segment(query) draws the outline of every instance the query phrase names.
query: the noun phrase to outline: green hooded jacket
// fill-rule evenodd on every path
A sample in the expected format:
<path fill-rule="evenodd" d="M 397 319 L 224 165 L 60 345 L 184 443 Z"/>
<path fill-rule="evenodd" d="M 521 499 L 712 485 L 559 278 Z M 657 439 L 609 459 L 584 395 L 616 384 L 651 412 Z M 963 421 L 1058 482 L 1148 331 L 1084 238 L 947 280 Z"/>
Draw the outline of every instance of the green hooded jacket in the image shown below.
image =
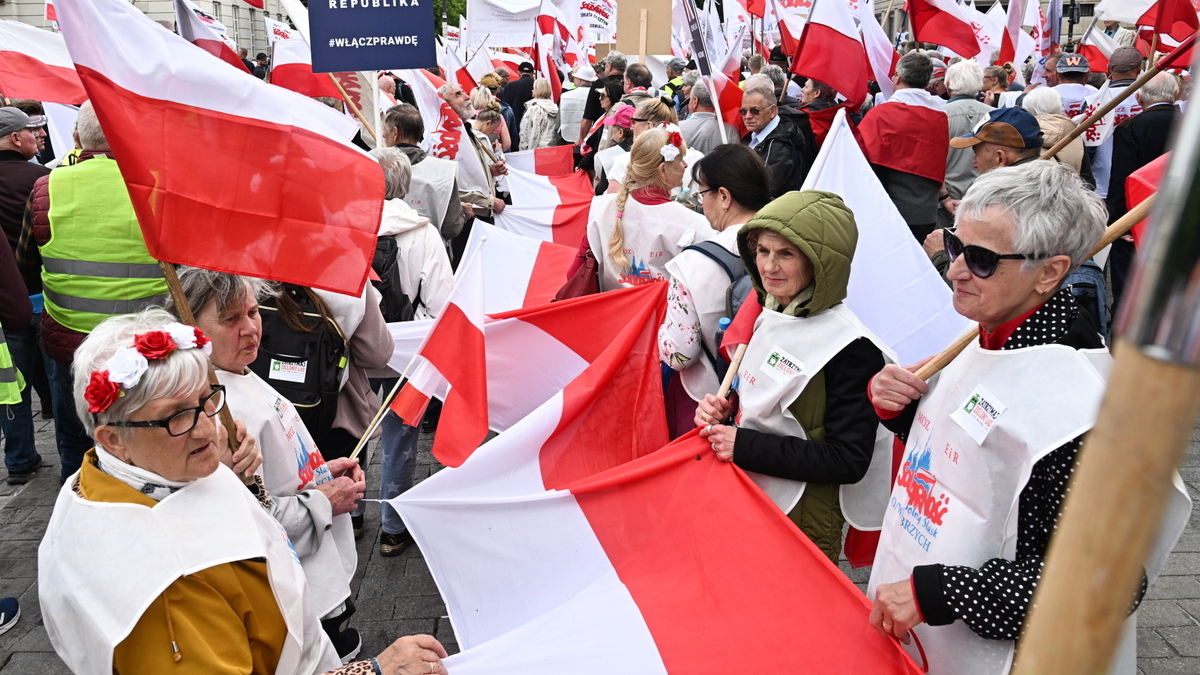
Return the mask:
<path fill-rule="evenodd" d="M 739 254 L 766 311 L 781 311 L 790 315 L 804 317 L 822 312 L 842 302 L 846 297 L 853 255 L 857 245 L 858 233 L 853 214 L 837 194 L 813 190 L 789 192 L 767 205 L 740 230 L 737 238 Z M 787 307 L 781 307 L 773 297 L 766 295 L 756 264 L 752 236 L 758 230 L 768 230 L 784 237 L 797 246 L 813 265 L 814 282 L 800 293 Z M 809 483 L 800 502 L 789 516 L 812 541 L 836 563 L 841 550 L 841 532 L 844 522 L 839 503 L 839 486 Z M 824 441 L 826 404 L 825 372 L 821 370 L 788 408 L 812 441 Z"/>

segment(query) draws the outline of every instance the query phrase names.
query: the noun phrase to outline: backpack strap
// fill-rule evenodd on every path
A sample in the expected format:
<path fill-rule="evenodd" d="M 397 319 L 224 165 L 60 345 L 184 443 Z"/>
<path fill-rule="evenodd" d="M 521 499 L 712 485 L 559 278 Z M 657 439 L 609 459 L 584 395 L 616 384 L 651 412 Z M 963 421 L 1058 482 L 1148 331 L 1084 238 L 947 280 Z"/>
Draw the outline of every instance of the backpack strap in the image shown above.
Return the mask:
<path fill-rule="evenodd" d="M 746 274 L 745 270 L 741 263 L 741 258 L 716 242 L 710 240 L 696 243 L 686 247 L 682 250 L 694 250 L 704 255 L 719 265 L 725 272 L 732 283 Z"/>

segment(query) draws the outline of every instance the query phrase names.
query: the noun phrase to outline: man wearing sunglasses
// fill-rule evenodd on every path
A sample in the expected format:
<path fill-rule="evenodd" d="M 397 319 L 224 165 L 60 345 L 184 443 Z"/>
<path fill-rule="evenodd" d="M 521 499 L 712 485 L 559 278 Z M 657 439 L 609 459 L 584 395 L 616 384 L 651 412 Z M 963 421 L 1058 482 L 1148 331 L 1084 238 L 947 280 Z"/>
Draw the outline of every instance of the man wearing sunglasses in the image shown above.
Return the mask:
<path fill-rule="evenodd" d="M 742 108 L 738 111 L 749 133 L 741 139 L 758 153 L 767 165 L 771 179 L 770 194 L 775 199 L 790 191 L 799 190 L 812 162 L 806 161 L 806 144 L 800 129 L 790 121 L 779 117 L 777 100 L 769 79 L 763 78 L 767 83 L 749 85 L 743 96 Z"/>

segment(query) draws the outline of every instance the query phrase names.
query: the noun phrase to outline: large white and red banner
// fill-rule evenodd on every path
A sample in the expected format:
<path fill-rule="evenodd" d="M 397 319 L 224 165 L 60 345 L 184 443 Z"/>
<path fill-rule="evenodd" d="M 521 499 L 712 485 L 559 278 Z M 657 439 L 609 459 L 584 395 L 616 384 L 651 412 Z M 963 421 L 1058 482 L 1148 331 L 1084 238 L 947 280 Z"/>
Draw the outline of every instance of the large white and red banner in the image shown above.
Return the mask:
<path fill-rule="evenodd" d="M 419 425 L 430 398 L 435 396 L 444 401 L 443 413 L 449 423 L 439 426 L 432 451 L 435 457 L 446 466 L 459 466 L 488 435 L 488 416 L 487 362 L 484 339 L 485 295 L 484 272 L 481 257 L 476 253 L 461 266 L 455 278 L 455 288 L 447 305 L 435 322 L 413 362 L 406 370 L 409 378 L 391 404 L 391 409 L 409 426 Z"/>
<path fill-rule="evenodd" d="M 570 145 L 563 145 L 526 151 L 506 153 L 505 160 L 510 169 L 515 169 L 543 176 L 559 176 L 574 173 L 574 148 Z"/>
<path fill-rule="evenodd" d="M 304 39 L 277 39 L 272 46 L 273 53 L 270 82 L 273 84 L 309 97 L 330 97 L 338 99 L 343 98 L 336 86 L 327 74 L 315 74 L 312 69 L 310 48 Z"/>
<path fill-rule="evenodd" d="M 507 180 L 513 204 L 495 215 L 495 224 L 504 230 L 543 241 L 548 241 L 572 247 L 578 247 L 586 231 L 588 214 L 594 195 L 591 184 L 585 173 L 550 176 L 528 173 L 510 166 Z"/>
<path fill-rule="evenodd" d="M 56 33 L 39 29 L 24 23 L 3 19 L 0 23 L 0 91 L 6 98 L 25 98 L 39 101 L 78 105 L 87 99 L 87 95 L 76 71 L 62 36 Z"/>
<path fill-rule="evenodd" d="M 863 594 L 817 550 L 738 467 L 718 461 L 708 444 L 692 433 L 667 447 L 656 336 L 665 308 L 665 288 L 662 284 L 595 295 L 512 315 L 549 352 L 566 351 L 587 364 L 581 372 L 516 424 L 474 452 L 460 468 L 444 470 L 392 501 L 411 529 L 441 590 L 462 651 L 445 663 L 457 675 L 494 672 L 604 674 L 617 672 L 690 675 L 729 672 L 731 664 L 753 673 L 916 675 L 919 671 L 897 645 L 868 625 L 869 604 Z"/>
<path fill-rule="evenodd" d="M 250 72 L 234 50 L 236 46 L 228 37 L 226 27 L 213 17 L 203 12 L 190 0 L 175 0 L 174 4 L 177 32 L 181 37 L 223 61 L 248 73 Z"/>
<path fill-rule="evenodd" d="M 300 284 L 353 295 L 361 294 L 373 256 L 384 197 L 383 175 L 375 161 L 349 143 L 359 125 L 326 106 L 233 69 L 152 21 L 143 12 L 121 0 L 56 0 L 63 37 L 117 159 L 151 255 L 161 260 Z M 203 148 L 205 162 L 196 162 L 196 148 Z"/>

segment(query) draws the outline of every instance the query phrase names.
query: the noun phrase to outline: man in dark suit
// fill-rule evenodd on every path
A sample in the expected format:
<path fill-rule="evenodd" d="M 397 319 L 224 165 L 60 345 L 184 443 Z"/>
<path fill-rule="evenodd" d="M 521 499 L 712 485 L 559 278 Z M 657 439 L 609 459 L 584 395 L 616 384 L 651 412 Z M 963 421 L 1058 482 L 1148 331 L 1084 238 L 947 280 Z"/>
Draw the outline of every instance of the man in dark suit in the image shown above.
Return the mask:
<path fill-rule="evenodd" d="M 525 103 L 533 99 L 534 67 L 531 62 L 522 62 L 519 67 L 519 78 L 508 83 L 500 94 L 501 99 L 511 107 L 515 120 L 515 124 L 509 131 L 512 147 L 519 148 L 519 131 L 522 119 L 525 112 Z"/>
<path fill-rule="evenodd" d="M 1136 94 L 1143 111 L 1139 114 L 1123 121 L 1114 129 L 1111 179 L 1107 199 L 1110 225 L 1127 212 L 1125 189 L 1126 179 L 1135 171 L 1166 152 L 1168 139 L 1173 125 L 1182 114 L 1174 104 L 1179 94 L 1178 82 L 1172 74 L 1164 72 L 1157 75 L 1144 85 Z M 1133 240 L 1127 235 L 1113 243 L 1108 263 L 1113 300 L 1111 315 L 1115 317 L 1135 252 Z"/>

